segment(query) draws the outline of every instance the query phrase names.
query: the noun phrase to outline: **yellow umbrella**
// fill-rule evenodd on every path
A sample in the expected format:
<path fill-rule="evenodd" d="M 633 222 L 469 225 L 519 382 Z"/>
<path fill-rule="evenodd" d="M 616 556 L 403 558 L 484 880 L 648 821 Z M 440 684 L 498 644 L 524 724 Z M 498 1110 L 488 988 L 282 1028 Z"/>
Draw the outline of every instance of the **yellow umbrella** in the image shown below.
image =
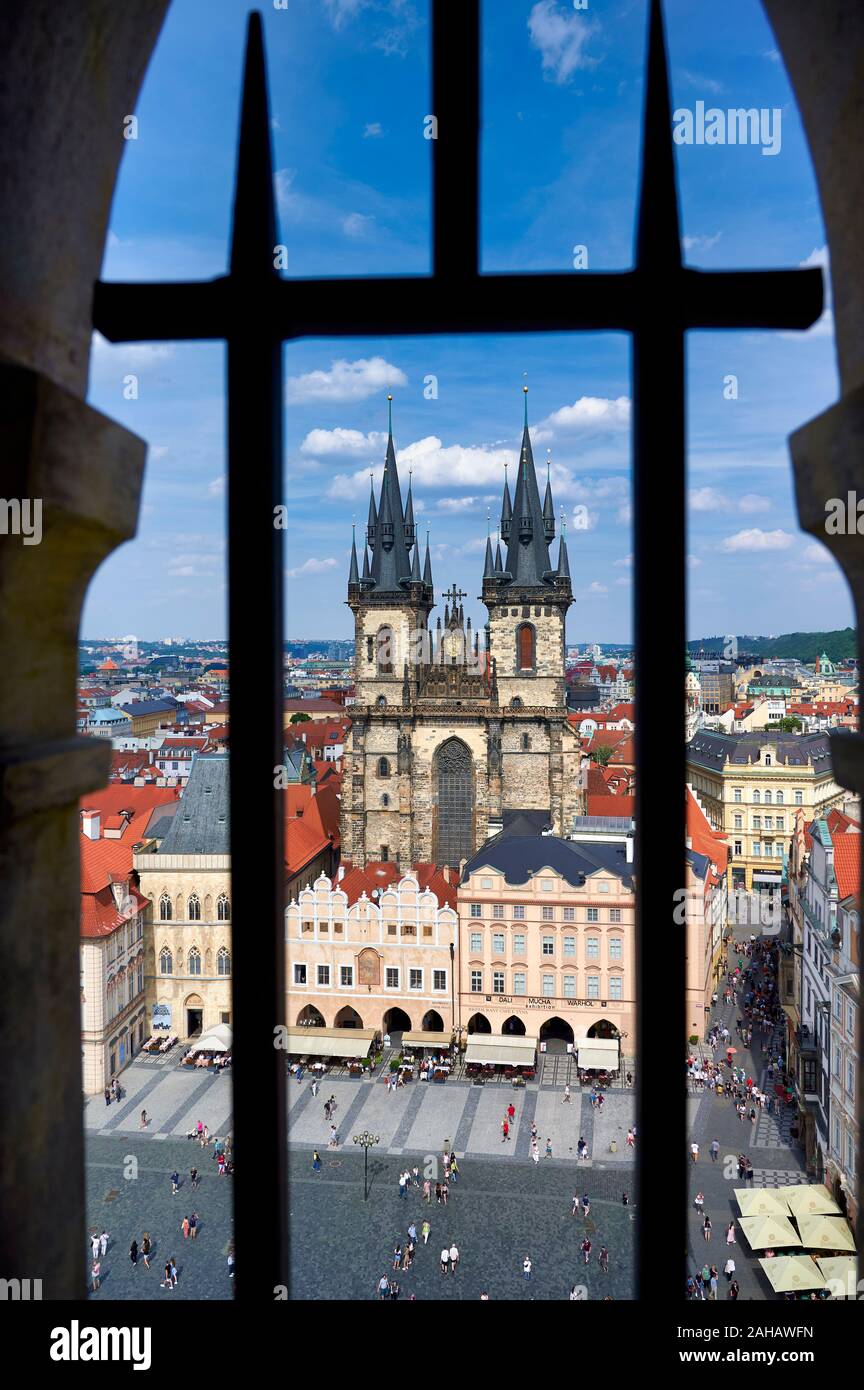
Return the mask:
<path fill-rule="evenodd" d="M 788 1217 L 776 1216 L 741 1217 L 738 1223 L 752 1249 L 760 1249 L 778 1247 L 800 1246 L 802 1242 Z"/>
<path fill-rule="evenodd" d="M 780 1196 L 778 1191 L 769 1189 L 755 1190 L 745 1189 L 734 1189 L 734 1194 L 738 1202 L 741 1214 L 748 1217 L 768 1216 L 789 1217 L 789 1208 L 787 1202 Z"/>
<path fill-rule="evenodd" d="M 780 1257 L 758 1260 L 775 1293 L 797 1292 L 822 1289 L 825 1285 L 825 1279 L 813 1261 L 807 1256 L 780 1256 Z"/>
<path fill-rule="evenodd" d="M 814 1249 L 855 1251 L 855 1244 L 845 1218 L 841 1217 L 816 1215 L 796 1218 L 801 1237 L 801 1243 L 805 1248 Z"/>
<path fill-rule="evenodd" d="M 817 1263 L 826 1280 L 826 1285 L 829 1289 L 833 1298 L 857 1298 L 858 1268 L 857 1259 L 852 1256 L 838 1256 L 836 1257 L 817 1257 Z"/>
<path fill-rule="evenodd" d="M 793 1216 L 802 1216 L 840 1214 L 840 1208 L 823 1184 L 787 1186 L 775 1190 L 777 1194 L 783 1197 L 791 1209 Z"/>

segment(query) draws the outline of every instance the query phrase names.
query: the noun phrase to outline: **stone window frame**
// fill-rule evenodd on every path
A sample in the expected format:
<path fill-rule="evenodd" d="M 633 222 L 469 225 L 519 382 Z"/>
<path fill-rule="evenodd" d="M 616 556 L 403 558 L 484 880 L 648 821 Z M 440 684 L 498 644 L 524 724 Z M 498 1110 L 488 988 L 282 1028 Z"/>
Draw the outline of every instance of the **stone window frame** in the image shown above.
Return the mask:
<path fill-rule="evenodd" d="M 516 627 L 514 636 L 515 646 L 515 670 L 517 675 L 536 675 L 537 631 L 533 622 L 523 620 Z M 530 632 L 530 664 L 523 666 L 524 644 L 522 633 Z"/>
<path fill-rule="evenodd" d="M 159 955 L 160 971 L 160 976 L 173 976 L 173 963 L 174 965 L 173 953 L 167 945 L 162 947 Z M 165 969 L 165 964 L 166 960 L 168 965 L 168 969 Z"/>

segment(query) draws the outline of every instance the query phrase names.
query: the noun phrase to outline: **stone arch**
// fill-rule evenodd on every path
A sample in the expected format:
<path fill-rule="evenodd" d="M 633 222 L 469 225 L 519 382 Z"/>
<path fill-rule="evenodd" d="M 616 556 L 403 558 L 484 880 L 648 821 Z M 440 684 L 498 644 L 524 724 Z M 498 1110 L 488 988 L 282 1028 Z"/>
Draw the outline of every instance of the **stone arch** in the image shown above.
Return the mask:
<path fill-rule="evenodd" d="M 536 630 L 533 624 L 529 622 L 522 622 L 517 626 L 515 636 L 515 661 L 516 671 L 520 673 L 533 673 L 536 668 Z"/>
<path fill-rule="evenodd" d="M 452 737 L 444 741 L 436 751 L 433 761 L 433 860 L 437 865 L 458 868 L 462 861 L 471 857 L 474 851 L 474 813 L 475 799 L 473 758 L 470 749 L 460 738 Z"/>
<path fill-rule="evenodd" d="M 616 1039 L 620 1036 L 618 1028 L 608 1019 L 602 1018 L 591 1025 L 587 1031 L 587 1036 L 591 1038 L 610 1039 Z"/>
<path fill-rule="evenodd" d="M 298 1026 L 307 1026 L 322 1027 L 326 1026 L 324 1018 L 320 1011 L 314 1005 L 306 1004 L 298 1013 L 296 1022 Z"/>
<path fill-rule="evenodd" d="M 491 1025 L 487 1017 L 481 1013 L 476 1013 L 469 1018 L 467 1025 L 467 1031 L 469 1035 L 476 1033 L 487 1034 L 491 1034 L 492 1030 Z"/>
<path fill-rule="evenodd" d="M 386 1033 L 412 1031 L 413 1023 L 409 1014 L 399 1006 L 392 1006 L 384 1013 L 382 1021 L 383 1025 L 383 1031 Z"/>
<path fill-rule="evenodd" d="M 547 1052 L 553 1053 L 566 1051 L 566 1044 L 574 1042 L 574 1034 L 572 1026 L 558 1015 L 545 1019 L 541 1026 L 539 1033 L 539 1040 L 547 1044 Z"/>
<path fill-rule="evenodd" d="M 517 1015 L 512 1015 L 503 1021 L 501 1029 L 502 1035 L 515 1035 L 526 1036 L 526 1028 L 524 1022 Z"/>
<path fill-rule="evenodd" d="M 338 1028 L 363 1028 L 363 1022 L 358 1012 L 351 1005 L 346 1005 L 337 1013 L 334 1022 L 334 1026 Z"/>
<path fill-rule="evenodd" d="M 429 1010 L 424 1015 L 422 1021 L 422 1031 L 435 1032 L 444 1032 L 444 1024 L 441 1015 L 435 1010 Z"/>

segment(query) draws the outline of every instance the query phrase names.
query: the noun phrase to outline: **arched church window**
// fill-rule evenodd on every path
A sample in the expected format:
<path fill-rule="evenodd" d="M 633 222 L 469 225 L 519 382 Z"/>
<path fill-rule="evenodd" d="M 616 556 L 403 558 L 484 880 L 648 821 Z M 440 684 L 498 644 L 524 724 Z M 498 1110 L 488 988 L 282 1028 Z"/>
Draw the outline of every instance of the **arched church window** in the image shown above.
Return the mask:
<path fill-rule="evenodd" d="M 385 756 L 378 759 L 378 776 L 382 778 L 386 778 L 390 776 L 390 765 L 389 761 Z"/>
<path fill-rule="evenodd" d="M 219 921 L 230 921 L 230 902 L 224 893 L 219 896 L 217 903 L 217 917 Z"/>
<path fill-rule="evenodd" d="M 468 747 L 458 738 L 450 738 L 442 744 L 435 755 L 434 780 L 437 801 L 435 827 L 434 862 L 441 866 L 458 867 L 462 860 L 470 857 L 474 851 L 474 783 L 472 755 Z"/>
<path fill-rule="evenodd" d="M 201 958 L 200 953 L 197 947 L 193 946 L 188 953 L 187 964 L 187 970 L 189 975 L 201 975 Z"/>
<path fill-rule="evenodd" d="M 170 898 L 167 894 L 163 894 L 160 898 L 159 908 L 160 910 L 160 920 L 167 921 L 172 919 L 172 906 Z"/>
<path fill-rule="evenodd" d="M 193 893 L 189 898 L 188 903 L 188 920 L 193 921 L 199 921 L 201 918 L 201 912 L 200 903 L 197 894 Z"/>
<path fill-rule="evenodd" d="M 517 667 L 520 671 L 533 670 L 535 663 L 535 630 L 531 624 L 524 623 L 519 625 L 516 632 L 517 654 Z"/>
<path fill-rule="evenodd" d="M 220 947 L 217 957 L 217 973 L 221 976 L 228 976 L 231 972 L 231 965 L 230 954 L 226 947 Z"/>
<path fill-rule="evenodd" d="M 514 709 L 519 709 L 523 708 L 523 700 L 518 696 L 512 698 L 510 702 L 510 707 Z"/>
<path fill-rule="evenodd" d="M 160 973 L 163 975 L 169 975 L 173 974 L 173 957 L 170 949 L 166 946 L 160 951 Z"/>
<path fill-rule="evenodd" d="M 377 698 L 376 702 L 376 706 L 379 710 L 385 708 L 387 704 L 386 698 L 382 695 Z"/>
<path fill-rule="evenodd" d="M 392 627 L 384 626 L 377 631 L 377 666 L 378 674 L 393 674 L 393 648 L 394 640 Z"/>

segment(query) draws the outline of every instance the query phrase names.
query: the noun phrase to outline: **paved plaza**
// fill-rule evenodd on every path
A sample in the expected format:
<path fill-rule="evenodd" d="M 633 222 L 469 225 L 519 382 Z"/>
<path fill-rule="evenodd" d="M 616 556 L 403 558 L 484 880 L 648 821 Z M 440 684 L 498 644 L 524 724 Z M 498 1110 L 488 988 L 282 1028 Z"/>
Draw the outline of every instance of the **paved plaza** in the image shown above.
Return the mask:
<path fill-rule="evenodd" d="M 752 1187 L 771 1188 L 809 1181 L 804 1165 L 803 1149 L 791 1140 L 789 1129 L 795 1114 L 790 1106 L 779 1119 L 767 1111 L 758 1111 L 755 1123 L 739 1121 L 733 1102 L 711 1090 L 688 1097 L 690 1136 L 701 1146 L 697 1164 L 691 1163 L 688 1268 L 692 1274 L 706 1263 L 717 1265 L 720 1272 L 718 1300 L 726 1300 L 728 1284 L 722 1270 L 730 1254 L 735 1262 L 741 1300 L 777 1300 L 758 1263 L 758 1252 L 752 1252 L 737 1224 L 740 1213 L 733 1189 L 744 1187 L 737 1174 L 737 1155 L 742 1152 L 751 1159 L 755 1170 Z M 753 1046 L 746 1050 L 737 1036 L 732 1038 L 738 1049 L 735 1064 L 744 1067 L 762 1089 L 771 1090 L 766 1081 L 767 1053 L 754 1034 Z M 706 1027 L 719 1018 L 733 1031 L 736 1017 L 741 1016 L 737 1005 L 719 1003 Z M 704 1211 L 710 1216 L 713 1227 L 710 1243 L 704 1241 L 701 1217 L 696 1212 L 693 1199 L 698 1190 L 705 1195 Z M 727 1247 L 726 1230 L 731 1220 L 736 1220 L 736 1243 Z M 721 1144 L 718 1162 L 711 1161 L 710 1146 L 715 1138 Z"/>

